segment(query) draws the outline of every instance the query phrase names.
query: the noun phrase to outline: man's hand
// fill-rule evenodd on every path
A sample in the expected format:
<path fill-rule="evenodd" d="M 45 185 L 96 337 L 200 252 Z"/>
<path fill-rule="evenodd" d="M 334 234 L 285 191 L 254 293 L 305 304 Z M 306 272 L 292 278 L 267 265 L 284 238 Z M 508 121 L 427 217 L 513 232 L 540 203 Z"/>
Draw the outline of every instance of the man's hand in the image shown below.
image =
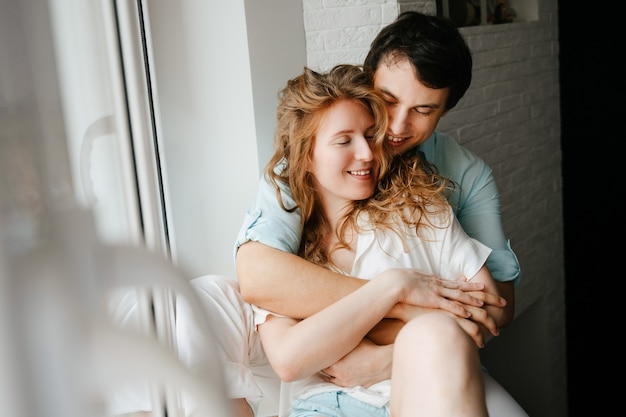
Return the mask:
<path fill-rule="evenodd" d="M 345 387 L 362 386 L 366 388 L 391 376 L 391 369 L 393 345 L 393 341 L 402 324 L 395 320 L 386 320 L 385 325 L 381 324 L 373 329 L 367 337 L 378 337 L 377 343 L 382 343 L 386 339 L 387 344 L 380 346 L 366 338 L 352 351 L 334 364 L 322 371 L 327 377 L 327 381 Z M 479 307 L 465 306 L 472 313 L 470 318 L 460 317 L 447 311 L 444 312 L 451 315 L 479 348 L 484 347 L 488 334 L 482 330 L 486 329 L 496 337 L 499 333 L 497 325 L 493 317 L 483 308 Z M 441 310 L 402 304 L 402 308 L 405 318 L 414 317 L 429 311 Z M 494 300 L 495 304 L 499 304 L 498 297 L 486 296 L 484 300 Z"/>
<path fill-rule="evenodd" d="M 468 291 L 469 286 L 447 286 L 435 277 L 422 275 L 425 288 L 430 289 L 422 302 L 426 304 L 430 302 L 440 305 L 449 305 L 450 309 L 434 308 L 427 308 L 404 303 L 400 303 L 394 308 L 396 317 L 401 317 L 404 323 L 413 317 L 429 311 L 442 310 L 451 315 L 479 348 L 485 347 L 486 337 L 499 335 L 499 329 L 495 317 L 488 311 L 499 310 L 504 310 L 508 304 L 506 300 L 497 294 L 485 291 L 484 289 Z M 390 378 L 393 342 L 397 333 L 403 324 L 397 320 L 384 320 L 368 334 L 368 338 L 373 338 L 380 346 L 366 338 L 351 352 L 334 364 L 322 371 L 328 376 L 328 381 L 344 387 L 363 386 L 367 388 L 377 382 Z M 444 293 L 456 299 L 448 304 L 439 299 Z M 420 274 L 414 270 L 393 270 L 394 273 Z M 465 299 L 464 295 L 470 295 L 469 300 L 472 305 L 462 303 L 459 298 Z M 469 284 L 462 278 L 458 281 L 446 281 L 464 284 Z M 455 304 L 459 308 L 452 308 Z M 469 317 L 464 313 L 469 312 Z"/>
<path fill-rule="evenodd" d="M 467 318 L 458 316 L 447 311 L 443 311 L 439 309 L 424 308 L 406 304 L 403 304 L 397 307 L 403 311 L 403 321 L 406 322 L 411 319 L 427 312 L 437 311 L 449 314 L 455 319 L 459 326 L 463 329 L 479 348 L 483 347 L 485 343 L 486 332 L 482 331 L 483 327 L 493 334 L 498 336 L 498 329 L 494 319 L 490 316 L 486 310 L 480 307 L 475 307 L 465 306 L 464 308 L 471 312 L 471 316 Z M 389 342 L 388 338 L 386 341 Z"/>
<path fill-rule="evenodd" d="M 322 371 L 327 377 L 327 381 L 343 387 L 347 387 L 362 386 L 366 388 L 376 383 L 391 378 L 391 369 L 393 345 L 379 346 L 365 338 L 356 348 L 334 364 Z"/>
<path fill-rule="evenodd" d="M 412 284 L 406 286 L 410 290 L 404 302 L 396 304 L 387 317 L 396 318 L 405 323 L 411 319 L 423 313 L 436 310 L 452 314 L 459 325 L 472 339 L 478 347 L 483 347 L 488 337 L 499 335 L 504 313 L 509 304 L 507 300 L 499 294 L 499 289 L 492 285 L 487 289 L 484 283 L 474 282 L 466 282 L 464 276 L 456 281 L 446 281 L 433 276 L 425 275 L 413 269 L 389 269 L 380 274 L 392 274 L 388 276 L 381 276 L 382 279 L 400 278 Z M 393 343 L 401 325 L 392 326 L 393 320 L 387 320 L 378 324 L 367 336 L 377 344 L 384 345 Z M 481 273 L 487 273 L 486 267 Z M 468 300 L 469 304 L 462 301 Z"/>
<path fill-rule="evenodd" d="M 479 310 L 467 305 L 466 309 L 471 312 L 470 320 L 474 322 L 480 326 L 484 337 L 488 339 L 491 335 L 496 336 L 499 334 L 499 329 L 503 328 L 509 325 L 513 319 L 515 307 L 515 295 L 513 282 L 494 282 L 484 290 L 476 293 L 471 293 L 473 297 L 483 300 L 484 304 Z"/>
<path fill-rule="evenodd" d="M 491 302 L 489 298 L 483 295 L 485 284 L 478 282 L 467 282 L 464 276 L 455 281 L 447 280 L 431 275 L 424 274 L 415 269 L 392 268 L 379 273 L 375 278 L 388 279 L 392 277 L 403 279 L 412 284 L 406 286 L 406 292 L 405 299 L 401 300 L 405 303 L 426 308 L 439 309 L 447 311 L 460 317 L 468 318 L 472 314 L 465 306 L 481 307 L 486 302 Z M 386 317 L 391 318 L 398 318 L 407 321 L 400 310 L 393 310 Z"/>

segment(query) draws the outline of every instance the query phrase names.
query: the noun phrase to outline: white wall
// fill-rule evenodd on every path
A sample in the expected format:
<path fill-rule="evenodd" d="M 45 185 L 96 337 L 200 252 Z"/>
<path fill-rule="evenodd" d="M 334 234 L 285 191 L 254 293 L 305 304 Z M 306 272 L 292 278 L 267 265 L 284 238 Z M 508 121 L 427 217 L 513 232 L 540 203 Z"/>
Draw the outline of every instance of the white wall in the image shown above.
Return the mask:
<path fill-rule="evenodd" d="M 289 0 L 255 1 L 231 0 L 223 2 L 190 1 L 180 2 L 149 2 L 149 9 L 154 61 L 162 126 L 161 140 L 164 145 L 170 213 L 173 220 L 173 248 L 180 267 L 192 277 L 207 274 L 221 274 L 234 277 L 233 245 L 246 209 L 254 198 L 261 169 L 271 154 L 277 91 L 288 78 L 300 72 L 304 63 L 305 48 L 301 4 Z"/>
<path fill-rule="evenodd" d="M 300 1 L 286 0 L 246 0 L 246 11 L 255 119 L 256 125 L 259 167 L 261 172 L 273 153 L 273 138 L 276 121 L 276 108 L 278 104 L 277 94 L 279 89 L 285 85 L 287 80 L 300 74 L 307 63 L 307 48 L 305 44 L 305 32 L 302 5 Z"/>

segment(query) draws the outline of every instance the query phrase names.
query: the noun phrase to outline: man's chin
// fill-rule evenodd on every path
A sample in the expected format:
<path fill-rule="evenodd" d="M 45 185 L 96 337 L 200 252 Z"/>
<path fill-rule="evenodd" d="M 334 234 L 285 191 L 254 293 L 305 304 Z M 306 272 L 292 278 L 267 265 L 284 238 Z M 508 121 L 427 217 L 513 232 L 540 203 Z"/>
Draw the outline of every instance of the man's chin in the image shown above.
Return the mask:
<path fill-rule="evenodd" d="M 405 141 L 399 142 L 395 142 L 389 141 L 388 143 L 393 154 L 399 154 L 403 153 L 411 147 L 411 144 L 406 139 Z"/>

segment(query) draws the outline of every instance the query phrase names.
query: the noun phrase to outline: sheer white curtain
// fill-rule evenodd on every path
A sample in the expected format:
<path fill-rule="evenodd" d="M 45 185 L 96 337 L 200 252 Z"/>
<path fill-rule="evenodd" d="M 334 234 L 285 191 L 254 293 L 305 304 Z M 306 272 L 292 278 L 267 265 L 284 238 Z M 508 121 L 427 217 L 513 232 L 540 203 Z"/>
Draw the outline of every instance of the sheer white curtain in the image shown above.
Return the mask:
<path fill-rule="evenodd" d="M 147 39 L 150 35 L 141 1 L 81 1 L 0 0 L 0 230 L 0 392 L 4 410 L 15 417 L 61 415 L 68 417 L 107 416 L 138 411 L 131 406 L 114 407 L 117 400 L 124 404 L 126 394 L 135 395 L 155 415 L 179 416 L 179 387 L 195 395 L 199 406 L 225 417 L 227 413 L 217 361 L 214 381 L 198 381 L 176 360 L 172 338 L 172 290 L 193 297 L 181 272 L 171 264 L 167 227 L 166 200 L 158 140 L 158 112 L 153 100 Z M 113 321 L 107 314 L 111 305 L 118 314 Z M 129 311 L 119 313 L 130 295 Z M 133 328 L 134 332 L 121 331 L 119 324 Z M 121 391 L 127 381 L 132 379 L 128 392 Z M 146 387 L 144 392 L 131 391 L 137 386 Z M 112 393 L 99 390 L 115 387 Z"/>

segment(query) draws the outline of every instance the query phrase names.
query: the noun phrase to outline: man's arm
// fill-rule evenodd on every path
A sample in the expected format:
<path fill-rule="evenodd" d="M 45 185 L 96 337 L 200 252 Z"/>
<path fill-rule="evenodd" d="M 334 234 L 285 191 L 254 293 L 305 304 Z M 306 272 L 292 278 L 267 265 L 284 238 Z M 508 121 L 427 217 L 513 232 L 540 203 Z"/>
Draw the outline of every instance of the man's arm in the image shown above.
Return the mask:
<path fill-rule="evenodd" d="M 372 327 L 381 320 L 384 316 L 396 303 L 406 299 L 421 299 L 421 284 L 418 279 L 407 275 L 396 275 L 391 273 L 386 276 L 382 274 L 371 280 L 357 290 L 317 313 L 303 320 L 296 320 L 288 317 L 268 315 L 267 320 L 257 326 L 261 337 L 264 349 L 273 368 L 283 381 L 291 381 L 308 376 L 334 363 L 357 346 Z"/>
<path fill-rule="evenodd" d="M 491 169 L 481 158 L 462 146 L 451 137 L 437 132 L 434 138 L 426 142 L 423 146 L 427 159 L 437 166 L 441 174 L 452 179 L 459 185 L 450 197 L 450 202 L 462 227 L 467 234 L 492 249 L 486 264 L 494 280 L 498 282 L 497 289 L 507 302 L 503 312 L 494 311 L 495 314 L 504 317 L 499 327 L 506 327 L 513 319 L 515 305 L 514 294 L 514 285 L 519 281 L 520 265 L 503 231 L 501 215 L 501 207 L 497 185 Z"/>
<path fill-rule="evenodd" d="M 294 318 L 306 318 L 330 305 L 364 285 L 367 281 L 333 272 L 306 260 L 296 255 L 278 250 L 259 242 L 250 241 L 240 246 L 236 259 L 237 278 L 242 296 L 246 302 L 260 306 L 268 310 Z"/>
<path fill-rule="evenodd" d="M 306 318 L 358 289 L 368 281 L 332 272 L 294 255 L 279 251 L 257 242 L 249 242 L 241 246 L 237 259 L 237 272 L 241 294 L 245 300 L 268 310 L 294 318 Z M 460 317 L 469 317 L 467 306 L 479 307 L 485 302 L 469 294 L 478 293 L 484 289 L 484 284 L 477 282 L 468 282 L 464 280 L 451 281 L 424 274 L 412 268 L 394 268 L 379 273 L 400 277 L 404 276 L 413 280 L 417 283 L 419 297 L 414 298 L 415 305 L 427 308 L 442 309 Z M 387 317 L 394 318 L 401 318 L 393 308 Z M 488 297 L 480 296 L 488 301 Z"/>
<path fill-rule="evenodd" d="M 349 294 L 363 285 L 364 280 L 336 273 L 295 256 L 299 247 L 302 233 L 300 210 L 285 211 L 278 202 L 275 188 L 265 175 L 261 178 L 255 200 L 247 211 L 235 243 L 234 252 L 237 275 L 242 295 L 246 301 L 277 313 L 296 318 L 305 318 Z M 424 307 L 441 308 L 459 316 L 468 314 L 460 304 L 480 305 L 479 301 L 468 293 L 472 285 L 459 282 L 438 281 L 431 277 L 424 277 L 426 283 L 430 283 L 430 288 L 426 288 Z M 286 207 L 296 207 L 289 188 L 284 184 L 279 182 L 282 200 Z M 277 172 L 285 168 L 281 162 L 274 168 Z"/>
<path fill-rule="evenodd" d="M 498 195 L 492 175 L 491 180 L 487 181 L 479 192 L 474 193 L 470 201 L 466 201 L 466 206 L 458 215 L 459 222 L 468 235 L 472 237 L 491 248 L 492 252 L 487 260 L 486 265 L 496 283 L 496 292 L 506 299 L 506 305 L 502 307 L 492 307 L 491 310 L 487 309 L 489 313 L 499 317 L 497 321 L 499 329 L 505 327 L 513 320 L 515 305 L 515 296 L 514 286 L 519 277 L 519 264 L 515 255 L 511 249 L 508 240 L 506 240 L 502 229 Z M 482 209 L 480 215 L 475 213 Z"/>

